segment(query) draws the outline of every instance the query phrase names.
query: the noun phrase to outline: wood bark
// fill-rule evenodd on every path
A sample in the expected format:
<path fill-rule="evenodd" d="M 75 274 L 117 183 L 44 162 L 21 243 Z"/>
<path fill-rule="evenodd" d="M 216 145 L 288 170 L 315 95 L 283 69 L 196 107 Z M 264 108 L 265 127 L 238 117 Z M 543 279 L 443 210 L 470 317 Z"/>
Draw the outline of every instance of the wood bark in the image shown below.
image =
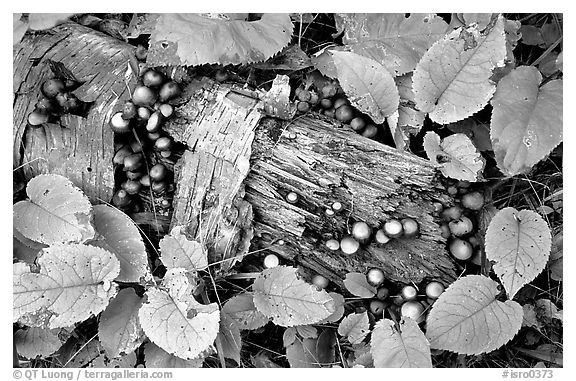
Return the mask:
<path fill-rule="evenodd" d="M 101 33 L 74 23 L 67 23 L 47 31 L 26 36 L 13 54 L 13 89 L 14 93 L 13 116 L 13 167 L 19 167 L 22 175 L 27 180 L 40 173 L 52 173 L 64 175 L 83 190 L 92 202 L 99 203 L 111 200 L 114 185 L 112 159 L 114 152 L 114 135 L 108 126 L 108 122 L 116 105 L 130 98 L 128 89 L 135 86 L 138 74 L 130 71 L 129 61 L 136 64 L 132 46 Z M 42 97 L 41 84 L 53 75 L 47 63 L 48 59 L 62 63 L 83 84 L 73 92 L 81 101 L 93 103 L 86 118 L 69 114 L 60 117 L 59 123 L 49 123 L 39 128 L 33 128 L 27 125 L 28 114 L 33 111 L 36 103 Z"/>

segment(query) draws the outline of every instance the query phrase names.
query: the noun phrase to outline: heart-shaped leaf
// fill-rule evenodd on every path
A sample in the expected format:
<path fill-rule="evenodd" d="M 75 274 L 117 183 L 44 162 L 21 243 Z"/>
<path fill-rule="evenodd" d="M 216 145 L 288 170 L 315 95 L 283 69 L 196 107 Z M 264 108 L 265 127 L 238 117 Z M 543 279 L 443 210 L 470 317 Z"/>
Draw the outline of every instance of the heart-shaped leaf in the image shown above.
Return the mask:
<path fill-rule="evenodd" d="M 398 329 L 393 321 L 388 319 L 383 319 L 377 322 L 372 332 L 371 341 L 371 351 L 374 362 L 374 367 L 379 368 L 432 368 L 430 346 L 426 338 L 416 322 L 409 318 L 403 318 Z"/>
<path fill-rule="evenodd" d="M 354 295 L 359 297 L 366 298 L 370 298 L 376 295 L 377 291 L 375 287 L 371 285 L 367 282 L 366 275 L 362 273 L 352 272 L 347 274 L 344 280 L 344 284 L 347 290 Z"/>
<path fill-rule="evenodd" d="M 234 296 L 225 303 L 222 309 L 222 311 L 235 320 L 239 328 L 245 330 L 254 330 L 264 326 L 268 321 L 270 320 L 255 308 L 253 300 L 253 295 L 249 293 L 243 293 Z"/>
<path fill-rule="evenodd" d="M 551 237 L 550 230 L 547 224 L 539 214 L 529 210 L 518 211 L 510 206 L 498 212 L 492 219 L 488 228 L 485 239 L 486 245 L 486 255 L 487 259 L 495 262 L 493 268 L 508 293 L 508 298 L 512 299 L 521 288 L 530 282 L 545 268 L 551 249 Z"/>
<path fill-rule="evenodd" d="M 386 117 L 392 114 L 398 109 L 399 101 L 398 89 L 391 74 L 379 63 L 369 58 L 364 57 L 354 53 L 334 50 L 331 53 L 337 71 L 340 84 L 347 96 L 351 104 L 361 111 L 369 115 L 375 122 L 379 124 L 384 122 Z"/>
<path fill-rule="evenodd" d="M 205 270 L 208 266 L 208 259 L 206 251 L 201 243 L 193 240 L 189 240 L 185 233 L 186 226 L 174 226 L 170 232 L 170 234 L 163 237 L 159 244 L 161 254 L 160 258 L 165 266 L 169 269 L 180 268 L 184 268 L 191 271 Z"/>
<path fill-rule="evenodd" d="M 491 22 L 485 30 L 480 31 L 477 25 L 459 28 L 453 31 L 437 42 L 426 52 L 416 67 L 413 77 L 413 83 L 417 109 L 429 113 L 429 117 L 436 123 L 445 124 L 463 119 L 482 109 L 488 103 L 495 91 L 495 85 L 491 80 L 494 68 L 504 66 L 504 60 L 506 56 L 506 43 L 503 17 L 499 16 Z"/>
<path fill-rule="evenodd" d="M 293 25 L 288 14 L 273 13 L 269 14 L 264 14 L 260 20 L 250 22 L 239 20 L 206 17 L 202 15 L 181 13 L 175 14 L 164 13 L 159 16 L 154 29 L 150 38 L 150 48 L 148 53 L 147 64 L 151 66 L 178 65 L 185 65 L 192 66 L 218 63 L 223 65 L 234 64 L 242 64 L 266 60 L 282 50 L 290 41 L 293 29 Z"/>
<path fill-rule="evenodd" d="M 59 243 L 81 243 L 94 237 L 94 229 L 91 224 L 92 212 L 92 206 L 81 190 L 65 177 L 51 174 L 52 175 L 38 175 L 29 181 L 26 190 L 29 200 L 17 202 L 13 207 L 13 221 L 15 229 L 27 238 L 33 241 L 48 245 Z"/>
<path fill-rule="evenodd" d="M 485 161 L 472 142 L 465 134 L 455 134 L 448 136 L 441 141 L 439 136 L 434 132 L 427 132 L 425 136 L 423 145 L 427 155 L 431 162 L 439 166 L 440 170 L 445 176 L 460 180 L 475 182 L 481 177 L 481 172 L 485 166 Z"/>
<path fill-rule="evenodd" d="M 340 323 L 338 327 L 338 334 L 344 337 L 347 337 L 349 342 L 352 344 L 358 344 L 362 342 L 369 332 L 369 323 L 368 314 L 366 311 L 362 313 L 358 313 L 350 314 L 343 319 Z"/>
<path fill-rule="evenodd" d="M 502 346 L 514 337 L 521 327 L 523 314 L 522 307 L 516 302 L 509 300 L 501 302 L 496 299 L 499 293 L 498 283 L 486 277 L 478 275 L 468 275 L 452 283 L 434 304 L 427 318 L 426 329 L 426 335 L 432 348 L 447 350 L 463 354 L 475 355 L 492 351 Z"/>
<path fill-rule="evenodd" d="M 151 279 L 152 276 L 148 268 L 148 258 L 145 246 L 136 224 L 123 212 L 107 205 L 97 205 L 93 207 L 94 213 L 94 225 L 96 230 L 100 235 L 97 239 L 88 243 L 91 245 L 100 247 L 114 253 L 120 262 L 121 268 L 120 274 L 116 280 L 122 282 L 140 282 L 140 278 Z"/>
<path fill-rule="evenodd" d="M 511 176 L 528 171 L 554 149 L 563 139 L 563 80 L 553 80 L 541 86 L 542 76 L 536 68 L 527 66 L 522 66 L 515 69 L 499 81 L 497 89 L 491 102 L 493 107 L 491 123 L 491 139 L 498 166 L 506 175 Z"/>
<path fill-rule="evenodd" d="M 314 286 L 304 281 L 297 276 L 297 269 L 284 266 L 279 266 L 274 268 L 266 269 L 257 277 L 253 284 L 254 296 L 254 304 L 259 311 L 266 316 L 273 319 L 275 324 L 287 327 L 316 323 L 327 317 L 335 311 L 334 301 L 326 291 L 318 289 Z"/>
<path fill-rule="evenodd" d="M 152 288 L 145 293 L 147 300 L 139 310 L 139 321 L 144 331 L 150 340 L 169 353 L 186 360 L 194 359 L 213 344 L 219 330 L 220 312 L 216 303 L 205 305 L 195 302 L 193 298 L 189 298 L 186 302 L 176 299 L 167 292 Z"/>
<path fill-rule="evenodd" d="M 127 288 L 121 290 L 118 294 L 110 303 L 101 315 L 98 327 L 98 337 L 107 354 L 112 358 L 118 357 L 122 354 L 128 354 L 133 352 L 144 340 L 144 333 L 138 321 L 138 312 L 143 303 L 143 299 L 135 294 L 134 288 Z"/>
<path fill-rule="evenodd" d="M 118 276 L 120 269 L 119 261 L 112 253 L 100 248 L 78 244 L 54 245 L 44 250 L 37 261 L 40 272 L 32 272 L 28 265 L 21 263 L 13 264 L 13 317 L 14 321 L 25 318 L 27 325 L 54 328 L 67 327 L 84 320 L 103 311 L 117 292 L 117 286 L 111 282 Z"/>

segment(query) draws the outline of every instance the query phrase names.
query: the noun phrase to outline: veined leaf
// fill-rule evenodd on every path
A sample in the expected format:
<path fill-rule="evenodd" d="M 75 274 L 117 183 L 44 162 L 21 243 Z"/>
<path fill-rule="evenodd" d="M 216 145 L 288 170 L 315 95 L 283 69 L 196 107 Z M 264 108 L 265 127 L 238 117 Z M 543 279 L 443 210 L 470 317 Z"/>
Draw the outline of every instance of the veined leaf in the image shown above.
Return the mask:
<path fill-rule="evenodd" d="M 535 67 L 522 66 L 517 68 L 500 80 L 495 95 L 491 102 L 493 109 L 491 123 L 491 139 L 498 166 L 504 174 L 511 176 L 528 171 L 554 149 L 563 139 L 563 80 L 553 80 L 540 87 L 542 76 Z"/>
<path fill-rule="evenodd" d="M 92 212 L 92 206 L 84 193 L 65 177 L 58 175 L 52 174 L 48 175 L 38 175 L 29 181 L 26 190 L 29 200 L 19 202 L 13 205 L 13 221 L 15 229 L 27 238 L 33 241 L 48 245 L 59 243 L 82 243 L 94 237 L 94 229 L 91 224 Z"/>
<path fill-rule="evenodd" d="M 300 279 L 297 275 L 297 269 L 284 266 L 279 266 L 274 268 L 266 269 L 257 277 L 253 285 L 254 295 L 254 304 L 259 311 L 266 316 L 273 319 L 274 323 L 286 327 L 317 323 L 327 317 L 335 311 L 334 301 L 326 291 L 318 289 L 314 286 Z"/>
<path fill-rule="evenodd" d="M 118 259 L 112 254 L 100 248 L 78 244 L 55 245 L 43 250 L 42 255 L 38 258 L 37 262 L 40 269 L 39 273 L 32 272 L 28 265 L 17 263 L 13 265 L 13 321 L 26 318 L 27 325 L 52 328 L 68 327 L 77 322 L 83 321 L 105 309 L 109 302 L 117 293 L 117 287 L 112 281 L 119 275 L 120 267 Z"/>
<path fill-rule="evenodd" d="M 379 368 L 432 368 L 430 346 L 424 334 L 414 320 L 405 317 L 400 323 L 400 329 L 397 330 L 394 321 L 387 319 L 383 319 L 376 323 L 371 336 L 371 353 L 374 360 L 374 367 Z"/>
<path fill-rule="evenodd" d="M 340 323 L 338 329 L 338 334 L 344 337 L 347 337 L 349 342 L 352 344 L 358 344 L 362 342 L 369 332 L 369 323 L 367 311 L 363 313 L 358 313 L 350 314 L 343 319 Z"/>
<path fill-rule="evenodd" d="M 222 309 L 222 311 L 236 321 L 240 329 L 249 330 L 254 330 L 264 326 L 269 320 L 269 319 L 256 309 L 253 300 L 253 295 L 249 293 L 243 293 L 234 296 L 225 303 Z"/>
<path fill-rule="evenodd" d="M 184 268 L 191 271 L 205 270 L 208 266 L 208 260 L 207 253 L 202 244 L 196 241 L 188 239 L 184 232 L 186 226 L 174 226 L 170 232 L 170 234 L 163 237 L 159 244 L 161 254 L 160 258 L 165 266 L 169 269 L 178 268 Z"/>
<path fill-rule="evenodd" d="M 290 41 L 293 29 L 293 25 L 288 14 L 264 14 L 260 20 L 250 22 L 238 20 L 211 18 L 196 14 L 172 14 L 166 13 L 159 16 L 154 30 L 151 35 L 147 63 L 151 66 L 178 65 L 187 65 L 192 66 L 218 63 L 223 65 L 234 64 L 243 64 L 266 60 L 282 50 Z"/>
<path fill-rule="evenodd" d="M 449 27 L 440 17 L 433 14 L 413 13 L 407 17 L 403 14 L 365 14 L 355 13 L 353 14 L 339 14 L 335 16 L 337 28 L 344 31 L 343 42 L 352 52 L 372 59 L 382 64 L 391 74 L 400 75 L 412 71 L 423 55 L 433 43 L 443 37 Z"/>
<path fill-rule="evenodd" d="M 427 112 L 432 120 L 440 124 L 446 124 L 463 119 L 482 109 L 488 103 L 495 91 L 495 85 L 490 79 L 494 68 L 503 66 L 506 55 L 506 43 L 503 17 L 500 16 L 482 32 L 476 24 L 466 28 L 462 27 L 455 30 L 434 44 L 424 55 L 416 67 L 413 77 L 413 85 L 417 108 L 423 112 Z"/>
<path fill-rule="evenodd" d="M 62 345 L 62 343 L 58 337 L 58 330 L 52 330 L 34 327 L 23 329 L 19 329 L 14 335 L 14 339 L 19 355 L 29 359 L 35 359 L 37 356 L 46 357 L 57 351 Z"/>
<path fill-rule="evenodd" d="M 508 298 L 512 299 L 519 290 L 534 279 L 545 268 L 551 249 L 551 237 L 550 230 L 546 222 L 539 214 L 529 210 L 518 211 L 510 206 L 498 212 L 492 219 L 487 230 L 485 239 L 486 245 L 486 255 L 487 259 L 495 262 L 493 268 L 508 293 Z"/>
<path fill-rule="evenodd" d="M 516 302 L 509 300 L 501 302 L 496 299 L 499 293 L 498 283 L 486 277 L 478 275 L 469 275 L 457 280 L 442 293 L 433 306 L 427 318 L 427 326 L 426 336 L 430 342 L 431 348 L 447 350 L 463 354 L 475 355 L 492 351 L 502 346 L 514 337 L 521 327 L 523 314 L 522 307 Z"/>

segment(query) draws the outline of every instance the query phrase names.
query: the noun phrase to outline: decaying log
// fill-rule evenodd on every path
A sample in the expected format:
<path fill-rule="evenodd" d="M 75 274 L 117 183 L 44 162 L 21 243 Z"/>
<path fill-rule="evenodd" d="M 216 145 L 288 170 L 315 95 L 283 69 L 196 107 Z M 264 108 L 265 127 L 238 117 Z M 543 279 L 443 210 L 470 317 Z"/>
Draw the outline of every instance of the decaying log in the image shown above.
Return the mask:
<path fill-rule="evenodd" d="M 198 86 L 197 96 L 181 108 L 187 122 L 171 122 L 166 128 L 176 139 L 187 143 L 189 149 L 177 166 L 177 184 L 172 225 L 190 224 L 192 234 L 207 242 L 214 242 L 214 248 L 234 236 L 236 241 L 226 246 L 226 253 L 214 249 L 215 259 L 224 260 L 237 254 L 238 245 L 253 233 L 239 216 L 238 198 L 242 198 L 252 206 L 254 237 L 251 242 L 251 251 L 266 249 L 325 276 L 340 285 L 345 274 L 351 271 L 365 271 L 371 267 L 381 267 L 391 281 L 418 282 L 425 278 L 452 281 L 455 277 L 454 263 L 445 251 L 445 239 L 441 238 L 433 202 L 451 202 L 437 181 L 435 170 L 430 163 L 411 154 L 401 152 L 356 134 L 352 130 L 320 116 L 299 117 L 288 123 L 265 117 L 259 124 L 256 110 L 262 105 L 227 89 L 205 83 Z M 341 251 L 331 252 L 323 243 L 330 237 L 340 238 L 349 232 L 352 221 L 364 221 L 377 229 L 387 218 L 413 217 L 420 223 L 421 233 L 418 238 L 394 240 L 386 245 L 369 244 L 354 255 L 346 256 Z M 341 202 L 344 209 L 332 217 L 324 213 L 335 200 Z M 300 195 L 297 204 L 288 203 L 285 198 L 290 191 Z M 246 172 L 246 156 L 250 156 L 250 170 L 241 188 L 238 181 Z"/>
<path fill-rule="evenodd" d="M 115 105 L 130 98 L 128 89 L 136 86 L 137 74 L 128 70 L 130 61 L 135 62 L 133 47 L 109 36 L 74 23 L 69 23 L 35 35 L 27 35 L 14 53 L 13 87 L 15 95 L 13 109 L 13 167 L 21 167 L 25 179 L 29 179 L 40 173 L 56 173 L 67 177 L 87 194 L 92 202 L 110 201 L 114 187 L 114 178 L 112 159 L 114 152 L 113 133 L 107 125 Z M 68 114 L 61 117 L 59 124 L 50 123 L 38 128 L 27 127 L 27 117 L 41 96 L 41 84 L 53 75 L 47 63 L 48 59 L 62 63 L 83 84 L 73 92 L 81 101 L 93 103 L 86 118 Z"/>

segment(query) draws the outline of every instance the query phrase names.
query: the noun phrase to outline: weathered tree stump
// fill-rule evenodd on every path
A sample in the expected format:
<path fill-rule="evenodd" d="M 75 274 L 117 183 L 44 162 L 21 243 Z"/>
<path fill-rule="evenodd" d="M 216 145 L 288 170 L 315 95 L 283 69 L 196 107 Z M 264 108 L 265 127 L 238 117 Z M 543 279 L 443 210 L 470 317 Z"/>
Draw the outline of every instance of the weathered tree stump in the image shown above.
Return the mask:
<path fill-rule="evenodd" d="M 21 167 L 22 176 L 27 180 L 41 173 L 56 173 L 67 177 L 87 194 L 92 202 L 110 201 L 114 187 L 114 178 L 112 159 L 114 152 L 113 133 L 107 124 L 116 104 L 130 98 L 128 88 L 133 88 L 137 79 L 137 73 L 127 73 L 129 61 L 135 62 L 133 47 L 109 36 L 74 23 L 66 23 L 43 33 L 26 36 L 13 55 L 13 90 L 15 95 L 13 109 L 13 167 Z M 62 63 L 83 84 L 73 92 L 81 101 L 93 103 L 86 118 L 68 114 L 61 117 L 59 124 L 50 123 L 38 128 L 27 127 L 27 117 L 41 96 L 41 84 L 53 75 L 47 63 L 48 59 Z"/>
<path fill-rule="evenodd" d="M 381 267 L 391 281 L 418 282 L 425 278 L 452 281 L 455 277 L 454 263 L 445 250 L 445 239 L 441 237 L 433 202 L 451 203 L 437 180 L 433 166 L 427 161 L 363 137 L 336 122 L 317 116 L 299 117 L 288 123 L 265 117 L 259 124 L 255 110 L 263 106 L 251 98 L 205 81 L 197 85 L 196 97 L 180 109 L 186 122 L 177 119 L 165 127 L 171 135 L 189 146 L 176 169 L 177 186 L 172 225 L 189 224 L 192 233 L 212 248 L 213 260 L 223 261 L 236 257 L 239 244 L 254 233 L 250 251 L 266 249 L 325 276 L 340 285 L 346 273 L 352 271 L 365 271 L 371 267 Z M 363 221 L 378 229 L 386 219 L 412 217 L 420 223 L 421 233 L 418 238 L 394 240 L 386 245 L 370 244 L 351 256 L 328 250 L 323 243 L 330 237 L 340 238 L 348 233 L 352 222 Z M 242 198 L 250 204 L 253 212 L 253 232 L 243 219 L 238 198 Z M 335 201 L 340 201 L 345 208 L 332 217 L 324 213 Z M 293 205 L 284 199 L 289 192 L 298 193 L 299 201 Z M 250 157 L 249 172 L 246 157 Z"/>

